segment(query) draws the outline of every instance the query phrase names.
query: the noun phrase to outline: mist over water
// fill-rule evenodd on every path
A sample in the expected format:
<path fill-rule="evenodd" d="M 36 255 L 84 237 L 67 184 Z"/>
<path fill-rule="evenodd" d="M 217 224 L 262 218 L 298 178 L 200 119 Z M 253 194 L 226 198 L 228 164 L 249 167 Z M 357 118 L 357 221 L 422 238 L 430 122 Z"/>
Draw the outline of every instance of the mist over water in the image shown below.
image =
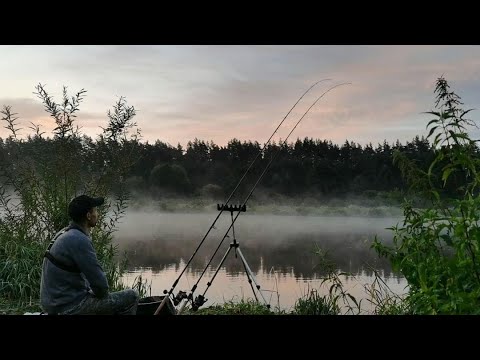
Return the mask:
<path fill-rule="evenodd" d="M 345 283 L 355 296 L 362 296 L 362 284 L 373 280 L 373 272 L 369 269 L 370 265 L 381 272 L 383 279 L 400 293 L 406 284 L 402 278 L 393 273 L 387 260 L 381 259 L 369 247 L 375 235 L 384 242 L 391 242 L 392 232 L 385 229 L 399 222 L 400 218 L 334 217 L 276 215 L 258 215 L 241 213 L 234 225 L 236 239 L 245 258 L 259 285 L 264 289 L 263 294 L 270 299 L 274 298 L 272 305 L 279 305 L 283 308 L 290 308 L 301 295 L 306 293 L 307 288 L 318 288 L 322 271 L 318 267 L 319 259 L 315 252 L 317 246 L 328 253 L 328 258 L 334 262 L 340 270 L 353 274 L 355 278 L 346 278 Z M 172 286 L 218 214 L 218 212 L 181 214 L 146 210 L 142 211 L 129 211 L 120 224 L 114 239 L 121 251 L 126 251 L 129 259 L 129 273 L 124 277 L 129 285 L 139 273 L 149 282 L 153 294 L 159 294 Z M 230 212 L 223 212 L 181 279 L 175 290 L 189 291 L 206 269 L 197 291 L 203 293 L 233 239 L 232 229 L 207 268 L 209 261 L 232 221 Z M 243 264 L 232 249 L 209 289 L 207 297 L 218 303 L 235 298 L 254 297 Z M 205 306 L 213 304 L 208 301 Z"/>

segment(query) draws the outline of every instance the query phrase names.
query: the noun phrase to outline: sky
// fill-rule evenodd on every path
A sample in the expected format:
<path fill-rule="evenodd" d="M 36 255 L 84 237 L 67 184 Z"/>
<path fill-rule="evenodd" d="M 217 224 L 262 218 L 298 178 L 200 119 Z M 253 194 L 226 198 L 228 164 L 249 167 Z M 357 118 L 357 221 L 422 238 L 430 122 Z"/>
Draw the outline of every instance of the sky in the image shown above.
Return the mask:
<path fill-rule="evenodd" d="M 45 46 L 5 45 L 0 47 L 0 107 L 10 105 L 19 118 L 20 137 L 34 133 L 28 128 L 33 122 L 50 137 L 55 124 L 35 94 L 35 86 L 40 83 L 59 103 L 64 85 L 72 95 L 82 89 L 87 90 L 76 121 L 84 134 L 95 138 L 108 123 L 107 112 L 121 96 L 138 111 L 135 120 L 142 133 L 142 141 L 152 143 L 158 140 L 174 146 L 198 139 L 225 145 L 232 139 L 257 141 L 263 145 L 301 95 L 314 83 L 323 79 L 332 79 L 318 84 L 304 97 L 290 114 L 273 139 L 283 141 L 296 123 L 319 96 L 333 86 L 346 82 L 351 84 L 339 86 L 325 94 L 305 116 L 289 138 L 288 142 L 307 137 L 342 144 L 347 140 L 362 144 L 412 140 L 417 135 L 427 135 L 426 125 L 433 117 L 423 113 L 434 109 L 435 100 L 434 89 L 436 79 L 443 75 L 468 108 L 478 109 L 480 104 L 480 46 L 366 45 L 337 46 L 331 45 L 151 45 L 94 45 Z M 1 122 L 0 138 L 10 135 Z M 478 138 L 480 130 L 472 129 L 471 136 Z M 475 120 L 479 113 L 473 110 L 471 118 Z"/>

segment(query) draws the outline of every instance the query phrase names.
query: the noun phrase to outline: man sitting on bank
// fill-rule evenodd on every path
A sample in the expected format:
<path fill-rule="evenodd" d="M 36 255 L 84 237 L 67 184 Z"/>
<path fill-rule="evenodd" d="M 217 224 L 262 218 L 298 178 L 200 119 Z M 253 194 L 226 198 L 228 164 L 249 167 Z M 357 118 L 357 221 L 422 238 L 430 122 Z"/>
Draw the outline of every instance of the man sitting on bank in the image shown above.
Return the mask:
<path fill-rule="evenodd" d="M 104 199 L 81 195 L 71 201 L 68 208 L 68 214 L 72 221 L 69 226 L 61 230 L 54 238 L 47 249 L 43 263 L 40 290 L 40 301 L 43 311 L 50 315 L 87 315 L 91 314 L 112 315 L 116 314 L 135 315 L 139 299 L 137 290 L 131 289 L 115 292 L 109 292 L 109 287 L 105 273 L 98 261 L 96 253 L 91 240 L 91 229 L 97 224 L 98 216 L 97 207 L 104 203 Z"/>

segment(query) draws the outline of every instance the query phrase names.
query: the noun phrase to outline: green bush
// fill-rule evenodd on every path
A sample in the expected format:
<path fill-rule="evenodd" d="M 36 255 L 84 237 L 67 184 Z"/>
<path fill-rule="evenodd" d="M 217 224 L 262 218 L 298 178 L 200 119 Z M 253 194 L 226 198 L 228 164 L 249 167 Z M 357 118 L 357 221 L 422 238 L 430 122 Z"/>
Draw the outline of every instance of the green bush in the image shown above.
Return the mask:
<path fill-rule="evenodd" d="M 407 298 L 408 304 L 413 314 L 480 314 L 480 228 L 478 224 L 480 204 L 478 193 L 479 175 L 477 171 L 479 167 L 479 154 L 476 141 L 471 139 L 465 127 L 475 124 L 464 116 L 471 110 L 462 111 L 460 97 L 450 90 L 447 81 L 443 78 L 438 78 L 435 89 L 437 111 L 427 112 L 435 117 L 428 123 L 429 135 L 433 140 L 435 157 L 428 168 L 419 168 L 416 163 L 400 152 L 394 153 L 394 161 L 399 166 L 403 176 L 409 182 L 410 190 L 403 205 L 404 217 L 403 223 L 392 227 L 394 237 L 392 246 L 385 246 L 376 239 L 373 246 L 379 254 L 390 259 L 395 269 L 401 272 L 408 281 L 409 291 Z M 415 205 L 421 199 L 428 199 L 428 206 L 419 209 Z"/>

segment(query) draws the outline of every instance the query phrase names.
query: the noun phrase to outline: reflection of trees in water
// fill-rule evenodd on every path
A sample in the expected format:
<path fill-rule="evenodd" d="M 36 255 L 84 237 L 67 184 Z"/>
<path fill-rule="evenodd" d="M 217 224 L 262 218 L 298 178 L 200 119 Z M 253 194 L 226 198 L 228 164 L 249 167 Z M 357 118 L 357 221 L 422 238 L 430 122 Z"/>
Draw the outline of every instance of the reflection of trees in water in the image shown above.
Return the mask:
<path fill-rule="evenodd" d="M 340 270 L 356 274 L 363 272 L 369 276 L 373 275 L 373 271 L 367 269 L 367 264 L 384 271 L 387 275 L 391 273 L 391 268 L 387 260 L 379 258 L 374 251 L 369 248 L 372 238 L 361 234 L 312 234 L 299 237 L 291 237 L 274 247 L 269 244 L 257 243 L 242 247 L 243 252 L 253 271 L 258 271 L 260 267 L 260 257 L 263 261 L 263 267 L 267 272 L 273 267 L 275 271 L 282 273 L 289 273 L 293 271 L 294 277 L 307 278 L 324 275 L 324 271 L 319 267 L 320 259 L 314 252 L 318 248 L 327 253 L 327 258 L 335 264 Z"/>
<path fill-rule="evenodd" d="M 375 275 L 366 265 L 370 265 L 376 269 L 382 271 L 385 276 L 392 276 L 392 270 L 387 260 L 380 258 L 369 247 L 373 238 L 373 234 L 346 233 L 328 234 L 303 234 L 296 236 L 290 235 L 284 239 L 259 239 L 247 241 L 239 240 L 240 248 L 252 271 L 256 273 L 262 268 L 265 273 L 273 269 L 276 273 L 291 274 L 300 278 L 310 278 L 323 275 L 320 267 L 318 269 L 319 257 L 314 253 L 317 246 L 327 253 L 328 259 L 334 262 L 340 270 L 354 274 L 362 273 L 368 276 Z M 161 271 L 173 267 L 177 270 L 183 270 L 184 264 L 189 260 L 199 243 L 182 238 L 172 239 L 159 238 L 154 240 L 131 242 L 122 249 L 127 251 L 130 267 L 150 267 L 154 271 Z M 188 271 L 199 275 L 206 266 L 220 240 L 208 238 L 193 259 Z M 224 265 L 228 275 L 233 276 L 244 274 L 244 268 L 240 257 L 235 258 L 234 250 L 231 250 Z M 210 265 L 210 270 L 215 270 L 228 248 L 230 241 L 227 237 Z"/>

